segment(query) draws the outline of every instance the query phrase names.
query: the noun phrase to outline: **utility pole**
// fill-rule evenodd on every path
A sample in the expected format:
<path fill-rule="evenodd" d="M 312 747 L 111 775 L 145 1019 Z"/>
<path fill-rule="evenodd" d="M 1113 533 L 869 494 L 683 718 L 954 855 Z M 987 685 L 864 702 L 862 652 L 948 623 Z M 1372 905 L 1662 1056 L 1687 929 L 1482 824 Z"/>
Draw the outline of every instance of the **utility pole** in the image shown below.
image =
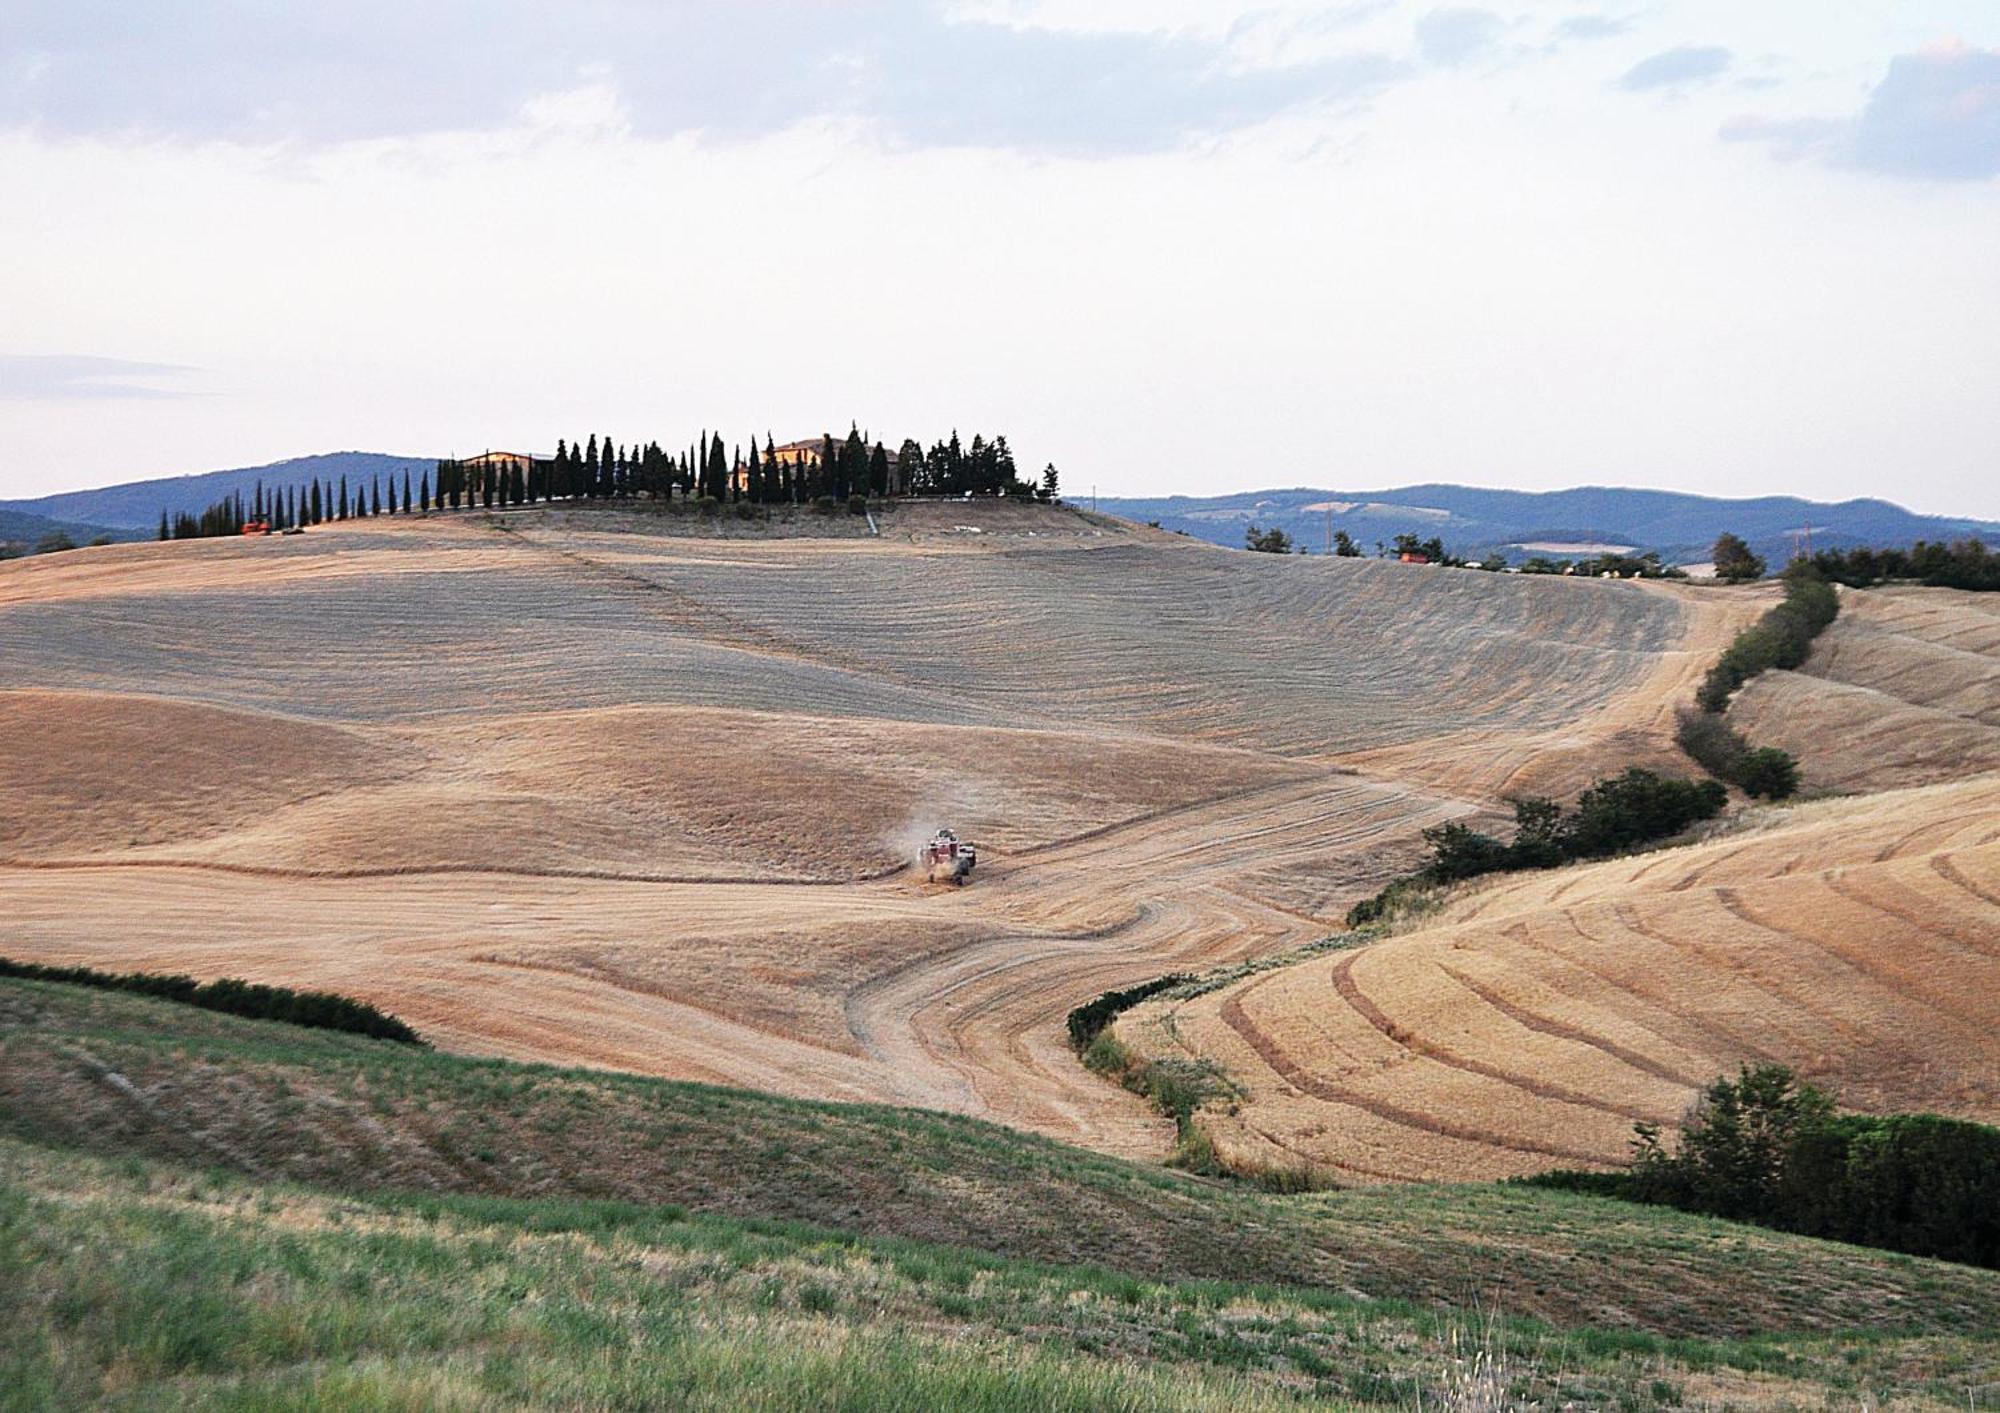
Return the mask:
<path fill-rule="evenodd" d="M 1325 539 L 1325 554 L 1329 556 L 1332 554 L 1333 509 L 1330 503 L 1326 510 Z"/>

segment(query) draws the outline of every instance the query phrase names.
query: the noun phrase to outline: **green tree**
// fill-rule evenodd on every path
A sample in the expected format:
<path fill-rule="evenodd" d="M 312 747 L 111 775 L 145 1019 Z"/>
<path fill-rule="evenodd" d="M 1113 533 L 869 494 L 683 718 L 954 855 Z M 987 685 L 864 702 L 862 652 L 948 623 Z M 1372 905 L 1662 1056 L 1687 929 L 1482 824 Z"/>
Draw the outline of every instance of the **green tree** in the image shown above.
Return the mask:
<path fill-rule="evenodd" d="M 1059 471 L 1052 462 L 1046 465 L 1041 475 L 1037 498 L 1046 503 L 1053 503 L 1059 499 Z"/>
<path fill-rule="evenodd" d="M 1761 579 L 1767 570 L 1764 559 L 1754 554 L 1744 540 L 1730 532 L 1723 532 L 1714 543 L 1711 551 L 1716 577 L 1724 582 L 1737 583 Z"/>
<path fill-rule="evenodd" d="M 1362 551 L 1346 529 L 1338 529 L 1334 532 L 1333 541 L 1334 553 L 1336 557 L 1362 557 Z"/>
<path fill-rule="evenodd" d="M 163 509 L 161 513 L 158 531 L 158 540 L 163 541 L 169 540 L 169 522 L 167 512 Z"/>
<path fill-rule="evenodd" d="M 1656 1125 L 1637 1125 L 1633 1176 L 1641 1191 L 1719 1216 L 1766 1221 L 1775 1216 L 1778 1191 L 1792 1147 L 1808 1133 L 1826 1124 L 1834 1115 L 1833 1100 L 1817 1088 L 1800 1082 L 1788 1066 L 1768 1064 L 1753 1068 L 1744 1064 L 1735 1078 L 1720 1077 L 1703 1090 L 1683 1122 L 1677 1153 L 1667 1154 Z"/>
<path fill-rule="evenodd" d="M 1253 523 L 1245 531 L 1245 544 L 1247 549 L 1254 552 L 1274 554 L 1289 554 L 1292 549 L 1292 538 L 1280 528 L 1262 529 Z"/>

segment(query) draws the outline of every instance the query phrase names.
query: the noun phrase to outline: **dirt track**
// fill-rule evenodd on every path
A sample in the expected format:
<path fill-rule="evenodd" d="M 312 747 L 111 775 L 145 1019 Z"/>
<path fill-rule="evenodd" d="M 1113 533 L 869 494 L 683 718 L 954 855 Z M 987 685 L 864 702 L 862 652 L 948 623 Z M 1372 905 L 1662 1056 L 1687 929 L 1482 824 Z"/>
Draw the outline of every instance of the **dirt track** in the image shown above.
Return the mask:
<path fill-rule="evenodd" d="M 884 541 L 659 538 L 616 516 L 355 527 L 285 541 L 120 547 L 0 567 L 0 650 L 11 667 L 0 785 L 17 806 L 0 847 L 0 952 L 31 959 L 184 970 L 339 989 L 380 1002 L 452 1048 L 975 1112 L 1115 1152 L 1158 1153 L 1166 1136 L 1137 1100 L 1082 1072 L 1063 1043 L 1063 1012 L 1105 987 L 1308 942 L 1413 850 L 1421 827 L 1486 808 L 1524 780 L 1566 779 L 1661 741 L 1665 711 L 1747 603 L 1618 584 L 1538 582 L 1369 562 L 1266 560 L 1013 507 L 968 534 L 975 510 L 902 511 Z M 951 891 L 880 873 L 938 822 L 955 823 L 986 846 L 974 887 Z"/>

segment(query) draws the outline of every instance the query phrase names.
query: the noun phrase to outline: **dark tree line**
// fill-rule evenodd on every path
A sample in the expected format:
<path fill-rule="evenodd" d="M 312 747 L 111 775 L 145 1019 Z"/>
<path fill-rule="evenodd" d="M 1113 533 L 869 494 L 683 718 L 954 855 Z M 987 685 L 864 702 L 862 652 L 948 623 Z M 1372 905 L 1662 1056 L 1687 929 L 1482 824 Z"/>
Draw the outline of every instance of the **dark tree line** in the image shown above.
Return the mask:
<path fill-rule="evenodd" d="M 580 443 L 562 439 L 553 458 L 497 455 L 442 460 L 413 484 L 409 472 L 350 486 L 346 475 L 267 490 L 260 481 L 249 498 L 235 492 L 197 513 L 162 513 L 158 532 L 161 540 L 237 535 L 250 525 L 278 531 L 355 518 L 466 509 L 494 509 L 563 501 L 651 500 L 704 506 L 863 503 L 870 499 L 907 495 L 1002 496 L 1055 501 L 1060 477 L 1051 463 L 1035 484 L 1022 480 L 1006 437 L 976 435 L 966 446 L 956 432 L 927 449 L 909 439 L 893 454 L 852 425 L 846 437 L 777 446 L 771 434 L 734 444 L 706 431 L 688 448 L 672 452 L 657 442 L 624 444 L 593 434 Z"/>
<path fill-rule="evenodd" d="M 1779 1065 L 1764 1065 L 1718 1079 L 1705 1088 L 1682 1126 L 1678 1146 L 1669 1151 L 1656 1124 L 1636 1125 L 1632 1165 L 1621 1173 L 1553 1172 L 1528 1180 L 1537 1185 L 1663 1205 L 1813 1236 L 2000 1269 L 2000 1128 L 1925 1114 L 1874 1116 L 1838 1113 L 1832 1098 Z"/>
<path fill-rule="evenodd" d="M 1909 550 L 1861 548 L 1846 550 L 1821 550 L 1812 555 L 1809 562 L 1825 579 L 1859 589 L 1897 580 L 1918 582 L 1927 586 L 1979 591 L 2000 591 L 2000 557 L 1979 540 L 1970 539 L 1952 544 L 1919 541 Z"/>
<path fill-rule="evenodd" d="M 1415 897 L 1435 887 L 1495 872 L 1554 868 L 1570 862 L 1605 858 L 1668 838 L 1720 813 L 1728 796 L 1718 782 L 1677 779 L 1634 766 L 1585 790 L 1572 811 L 1547 798 L 1525 797 L 1515 800 L 1515 838 L 1505 842 L 1456 821 L 1422 831 L 1431 856 L 1416 872 L 1391 881 L 1378 895 L 1353 906 L 1346 919 L 1352 928 L 1385 919 Z"/>
<path fill-rule="evenodd" d="M 330 1029 L 419 1046 L 426 1044 L 418 1033 L 401 1020 L 370 1005 L 336 993 L 298 990 L 226 978 L 204 984 L 189 976 L 140 973 L 111 973 L 84 967 L 51 967 L 0 958 L 0 976 L 132 993 L 250 1018 L 276 1020 L 304 1027 Z"/>
<path fill-rule="evenodd" d="M 162 540 L 240 535 L 248 525 L 278 531 L 341 520 L 406 513 L 416 508 L 432 509 L 431 481 L 427 473 L 414 491 L 407 470 L 398 485 L 397 476 L 377 477 L 351 488 L 347 477 L 310 480 L 296 485 L 267 490 L 260 481 L 249 498 L 236 491 L 196 513 L 162 513 L 157 537 Z"/>
<path fill-rule="evenodd" d="M 1800 559 L 1785 571 L 1785 598 L 1747 630 L 1737 636 L 1705 676 L 1697 692 L 1695 706 L 1678 713 L 1677 740 L 1684 751 L 1718 779 L 1737 785 L 1752 797 L 1787 798 L 1797 790 L 1799 765 L 1790 753 L 1775 747 L 1755 747 L 1724 717 L 1733 695 L 1748 681 L 1770 668 L 1792 669 L 1804 663 L 1816 638 L 1839 614 L 1839 596 L 1811 564 Z"/>

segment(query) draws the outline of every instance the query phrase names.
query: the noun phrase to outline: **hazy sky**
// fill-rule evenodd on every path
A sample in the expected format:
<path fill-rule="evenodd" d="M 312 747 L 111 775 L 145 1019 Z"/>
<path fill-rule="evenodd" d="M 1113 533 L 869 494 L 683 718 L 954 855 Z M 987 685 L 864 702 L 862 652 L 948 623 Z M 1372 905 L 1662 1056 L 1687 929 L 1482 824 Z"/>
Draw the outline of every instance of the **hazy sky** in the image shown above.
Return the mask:
<path fill-rule="evenodd" d="M 1072 492 L 1201 493 L 1268 485 L 1376 486 L 1431 479 L 1543 488 L 1593 481 L 1731 494 L 1879 495 L 1924 509 L 2000 517 L 2000 5 L 1990 0 L 1591 0 L 1555 5 L 1193 0 L 770 1 L 553 0 L 0 0 L 0 497 L 352 448 L 425 454 L 552 447 L 558 435 L 684 441 L 704 427 L 788 438 L 861 423 L 884 439 L 1003 429 L 1025 462 L 1057 461 Z"/>

